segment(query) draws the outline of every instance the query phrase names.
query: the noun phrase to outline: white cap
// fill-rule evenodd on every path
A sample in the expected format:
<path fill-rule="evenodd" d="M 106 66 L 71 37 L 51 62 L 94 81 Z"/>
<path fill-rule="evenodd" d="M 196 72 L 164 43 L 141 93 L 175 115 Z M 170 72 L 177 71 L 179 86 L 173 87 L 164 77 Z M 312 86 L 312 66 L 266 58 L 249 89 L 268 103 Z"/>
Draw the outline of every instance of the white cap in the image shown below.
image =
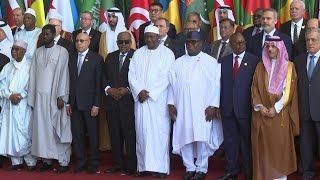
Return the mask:
<path fill-rule="evenodd" d="M 159 31 L 158 27 L 152 25 L 148 25 L 145 29 L 144 33 L 145 33 L 149 32 L 154 33 L 159 35 Z"/>
<path fill-rule="evenodd" d="M 21 47 L 25 49 L 27 49 L 28 44 L 24 41 L 20 40 L 15 40 L 13 44 L 13 45 Z"/>
<path fill-rule="evenodd" d="M 28 8 L 25 12 L 26 15 L 27 13 L 33 15 L 36 19 L 36 14 L 34 10 L 30 8 Z"/>
<path fill-rule="evenodd" d="M 52 19 L 56 19 L 60 21 L 61 23 L 63 20 L 63 18 L 61 14 L 59 14 L 57 10 L 53 9 L 51 9 L 48 14 L 48 18 L 49 20 Z"/>

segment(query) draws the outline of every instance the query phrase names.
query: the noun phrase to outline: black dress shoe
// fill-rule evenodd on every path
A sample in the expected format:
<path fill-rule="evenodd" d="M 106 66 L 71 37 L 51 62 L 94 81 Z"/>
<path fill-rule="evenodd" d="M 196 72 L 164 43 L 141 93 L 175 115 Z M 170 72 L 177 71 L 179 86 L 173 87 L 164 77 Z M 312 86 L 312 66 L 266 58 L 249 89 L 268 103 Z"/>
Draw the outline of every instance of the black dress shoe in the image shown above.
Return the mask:
<path fill-rule="evenodd" d="M 89 167 L 87 171 L 88 174 L 98 174 L 101 172 L 97 169 L 99 168 L 93 167 Z"/>
<path fill-rule="evenodd" d="M 228 172 L 225 176 L 219 177 L 218 176 L 217 180 L 236 180 L 237 179 L 237 175 L 233 175 L 229 173 Z"/>
<path fill-rule="evenodd" d="M 154 172 L 153 174 L 152 172 L 152 176 L 158 178 L 163 178 L 167 177 L 167 174 L 165 173 Z"/>
<path fill-rule="evenodd" d="M 9 168 L 6 170 L 11 171 L 15 171 L 22 170 L 23 169 L 23 165 L 21 164 L 17 164 L 19 165 L 13 165 Z"/>
<path fill-rule="evenodd" d="M 123 170 L 119 167 L 113 167 L 109 169 L 108 169 L 105 171 L 103 172 L 108 173 L 112 173 L 120 171 L 121 171 Z"/>
<path fill-rule="evenodd" d="M 39 172 L 43 172 L 52 170 L 52 165 L 48 165 L 50 164 L 44 162 L 42 165 L 43 166 L 39 168 L 38 171 Z"/>
<path fill-rule="evenodd" d="M 64 173 L 68 171 L 69 170 L 68 166 L 60 166 L 56 169 L 54 169 L 54 172 L 59 173 Z"/>
<path fill-rule="evenodd" d="M 36 170 L 36 166 L 27 166 L 27 171 L 35 171 Z"/>
<path fill-rule="evenodd" d="M 147 173 L 149 172 L 143 171 L 141 172 L 135 172 L 137 173 L 133 176 L 136 177 L 143 177 L 149 174 Z"/>
<path fill-rule="evenodd" d="M 128 176 L 134 176 L 137 172 L 133 170 L 128 170 L 124 173 Z"/>
<path fill-rule="evenodd" d="M 184 180 L 188 180 L 193 178 L 195 176 L 196 172 L 194 171 L 187 171 L 183 177 Z"/>
<path fill-rule="evenodd" d="M 193 177 L 194 180 L 204 180 L 206 176 L 206 173 L 202 172 L 196 172 L 196 173 Z"/>
<path fill-rule="evenodd" d="M 85 171 L 88 169 L 84 166 L 80 167 L 77 167 L 71 172 L 76 173 L 80 173 Z"/>

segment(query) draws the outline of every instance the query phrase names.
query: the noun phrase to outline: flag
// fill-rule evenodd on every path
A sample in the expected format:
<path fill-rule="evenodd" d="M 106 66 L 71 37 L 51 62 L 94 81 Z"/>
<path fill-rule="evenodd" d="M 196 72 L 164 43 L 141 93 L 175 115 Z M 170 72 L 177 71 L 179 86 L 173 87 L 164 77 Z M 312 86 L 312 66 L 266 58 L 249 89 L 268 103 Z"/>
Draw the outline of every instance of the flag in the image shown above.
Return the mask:
<path fill-rule="evenodd" d="M 101 0 L 100 11 L 99 10 L 100 22 L 99 31 L 102 32 L 106 31 L 106 26 L 108 22 L 107 19 L 104 14 L 105 14 L 106 11 L 110 8 L 115 6 L 114 1 L 115 0 Z"/>
<path fill-rule="evenodd" d="M 124 17 L 124 19 L 128 20 L 129 18 L 130 9 L 131 5 L 131 0 L 117 0 L 114 2 L 116 7 L 117 7 L 121 10 Z M 125 23 L 127 24 L 128 22 L 126 21 Z"/>
<path fill-rule="evenodd" d="M 151 20 L 149 18 L 149 13 L 148 11 L 150 2 L 148 1 L 150 0 L 132 0 L 131 8 L 128 22 L 129 30 L 133 31 L 135 34 L 136 39 L 139 39 L 139 29 L 140 25 Z"/>
<path fill-rule="evenodd" d="M 84 1 L 77 0 L 76 3 L 77 8 L 80 15 L 83 11 L 89 11 L 93 14 L 94 20 L 93 28 L 96 29 L 99 25 L 100 4 L 100 0 L 82 0 Z M 80 22 L 78 19 L 77 27 L 80 27 Z"/>
<path fill-rule="evenodd" d="M 76 24 L 79 18 L 78 17 L 78 13 L 76 7 L 75 0 L 62 0 L 64 1 L 58 0 L 52 0 L 48 12 L 50 12 L 50 10 L 56 10 L 62 17 L 62 28 L 63 30 L 68 32 L 72 32 L 75 30 Z"/>
<path fill-rule="evenodd" d="M 169 20 L 170 23 L 174 24 L 177 31 L 177 32 L 181 32 L 181 24 L 179 10 L 179 4 L 178 0 L 159 0 L 159 2 L 163 5 L 164 9 L 163 7 L 164 14 L 163 12 L 163 17 Z"/>
<path fill-rule="evenodd" d="M 46 23 L 45 17 L 44 4 L 43 0 L 28 0 L 26 1 L 28 6 L 26 7 L 32 8 L 36 13 L 36 25 L 38 28 L 42 28 Z"/>
<path fill-rule="evenodd" d="M 184 23 L 186 23 L 188 14 L 192 12 L 196 12 L 200 14 L 200 16 L 202 23 L 201 29 L 204 31 L 208 32 L 210 29 L 210 22 L 208 14 L 209 14 L 207 10 L 207 5 L 206 0 L 190 0 L 186 2 L 186 5 L 184 13 Z"/>
<path fill-rule="evenodd" d="M 317 0 L 318 1 L 314 0 L 301 0 L 305 3 L 306 9 L 305 18 L 312 19 L 310 18 L 317 17 L 314 15 L 318 13 L 315 12 L 315 8 L 317 1 L 319 4 L 319 1 Z"/>
<path fill-rule="evenodd" d="M 0 3 L 0 19 L 4 18 L 3 17 L 2 13 L 2 9 L 1 0 Z"/>
<path fill-rule="evenodd" d="M 14 27 L 15 25 L 14 21 L 13 20 L 13 12 L 12 12 L 15 8 L 19 8 L 19 7 L 25 10 L 25 4 L 23 0 L 8 0 L 7 3 L 8 1 L 7 12 L 7 20 L 8 24 L 10 27 Z"/>
<path fill-rule="evenodd" d="M 184 17 L 184 12 L 186 5 L 186 0 L 180 0 L 180 4 L 179 9 L 180 17 Z M 182 24 L 183 26 L 183 21 L 181 20 L 180 20 Z"/>

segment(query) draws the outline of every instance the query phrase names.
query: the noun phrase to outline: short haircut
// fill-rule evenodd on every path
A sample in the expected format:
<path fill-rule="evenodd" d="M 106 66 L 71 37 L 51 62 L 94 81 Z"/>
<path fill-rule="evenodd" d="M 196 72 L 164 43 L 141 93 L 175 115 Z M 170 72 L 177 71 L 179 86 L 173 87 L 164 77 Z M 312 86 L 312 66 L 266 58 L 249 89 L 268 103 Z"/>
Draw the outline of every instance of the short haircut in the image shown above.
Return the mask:
<path fill-rule="evenodd" d="M 166 27 L 170 27 L 170 22 L 165 18 L 161 17 L 156 20 L 156 21 L 160 20 L 164 20 L 166 24 Z"/>
<path fill-rule="evenodd" d="M 90 14 L 92 20 L 94 18 L 92 13 L 91 12 L 86 10 L 87 11 L 83 11 L 81 14 L 87 13 L 85 14 Z"/>
<path fill-rule="evenodd" d="M 263 13 L 266 12 L 273 12 L 275 20 L 276 19 L 278 18 L 278 13 L 275 9 L 271 8 L 265 8 L 264 10 L 263 8 Z"/>
<path fill-rule="evenodd" d="M 127 31 L 122 31 L 124 32 L 120 32 L 117 37 L 118 40 L 118 37 L 122 34 L 127 34 L 129 37 L 130 43 L 132 41 L 131 36 L 131 34 Z"/>
<path fill-rule="evenodd" d="M 222 20 L 221 19 L 220 24 L 223 22 L 229 22 L 232 27 L 234 28 L 235 25 L 234 21 L 230 20 L 232 19 L 226 18 Z"/>
<path fill-rule="evenodd" d="M 315 32 L 319 35 L 317 36 L 319 41 L 320 41 L 320 29 L 318 28 L 313 28 L 315 29 L 310 29 L 306 31 L 305 37 L 306 37 L 311 33 Z"/>
<path fill-rule="evenodd" d="M 151 3 L 149 6 L 149 10 L 151 7 L 152 6 L 158 6 L 162 9 L 161 10 L 163 9 L 163 5 L 162 4 L 158 2 L 153 2 L 155 3 Z"/>
<path fill-rule="evenodd" d="M 303 9 L 305 9 L 305 3 L 301 0 L 293 0 L 290 5 L 295 2 L 299 2 L 302 6 Z"/>
<path fill-rule="evenodd" d="M 188 14 L 188 18 L 190 16 L 196 16 L 200 22 L 201 20 L 201 18 L 199 13 L 197 12 L 192 12 Z"/>
<path fill-rule="evenodd" d="M 48 29 L 50 30 L 52 34 L 56 34 L 56 30 L 54 25 L 48 24 L 46 25 L 42 28 L 42 31 Z"/>

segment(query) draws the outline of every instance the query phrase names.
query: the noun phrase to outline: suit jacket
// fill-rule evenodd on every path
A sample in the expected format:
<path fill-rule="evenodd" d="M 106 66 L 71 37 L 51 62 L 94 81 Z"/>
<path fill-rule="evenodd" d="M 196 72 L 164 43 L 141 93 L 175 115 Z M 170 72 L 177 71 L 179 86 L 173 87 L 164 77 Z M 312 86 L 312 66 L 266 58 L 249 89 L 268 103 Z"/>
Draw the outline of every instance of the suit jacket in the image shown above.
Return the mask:
<path fill-rule="evenodd" d="M 216 59 L 218 60 L 218 53 L 220 45 L 222 42 L 221 38 L 220 40 L 214 41 L 211 46 L 211 56 L 212 56 Z M 226 56 L 232 53 L 233 52 L 231 47 L 229 43 L 226 46 L 226 47 L 222 55 L 220 56 L 222 57 Z"/>
<path fill-rule="evenodd" d="M 14 36 L 18 27 L 17 26 L 11 29 L 12 31 L 12 35 Z"/>
<path fill-rule="evenodd" d="M 260 58 L 262 57 L 262 49 L 263 32 L 260 33 L 255 35 L 247 42 L 247 51 L 255 55 Z M 292 42 L 289 36 L 283 33 L 281 33 L 277 28 L 275 32 L 274 31 L 274 36 L 278 36 L 283 40 L 287 50 L 289 57 L 290 60 L 292 60 Z"/>
<path fill-rule="evenodd" d="M 243 31 L 242 34 L 247 42 L 248 41 L 251 39 L 253 31 L 255 28 L 255 26 L 252 26 L 248 28 Z"/>
<path fill-rule="evenodd" d="M 61 37 L 60 38 L 57 43 L 57 45 L 59 45 L 65 48 L 69 53 L 73 53 L 71 52 L 76 48 L 72 45 L 74 44 L 72 43 L 68 40 Z"/>
<path fill-rule="evenodd" d="M 101 32 L 98 31 L 92 28 L 91 28 L 89 36 L 91 41 L 89 47 L 90 50 L 95 52 L 98 53 L 99 53 L 99 44 L 100 40 Z M 74 42 L 75 42 L 76 38 L 77 35 L 82 32 L 82 29 L 79 29 L 77 30 L 72 33 Z"/>
<path fill-rule="evenodd" d="M 317 64 L 316 64 L 310 81 L 308 78 L 307 71 L 307 59 L 308 53 L 304 53 L 295 58 L 294 62 L 298 78 L 298 90 L 299 106 L 299 110 L 300 120 L 302 121 L 306 121 L 310 120 L 310 118 L 315 121 L 320 121 L 320 113 L 319 109 L 320 105 L 320 70 L 320 60 L 318 60 Z"/>
<path fill-rule="evenodd" d="M 252 81 L 256 66 L 260 62 L 259 58 L 247 52 L 245 53 L 240 66 L 239 67 L 238 73 L 234 81 L 233 76 L 233 54 L 228 55 L 221 58 L 221 94 L 220 105 L 222 116 L 229 117 L 233 115 L 233 111 L 237 118 L 250 118 L 251 116 L 252 105 L 251 104 L 251 87 Z"/>
<path fill-rule="evenodd" d="M 306 42 L 305 38 L 306 28 L 307 20 L 305 19 L 304 19 L 302 24 L 305 28 L 301 28 L 301 30 L 298 39 L 294 45 L 293 43 L 293 55 L 292 53 L 293 58 L 297 57 L 297 56 L 306 52 Z M 280 31 L 285 34 L 292 38 L 291 35 L 291 26 L 292 20 L 288 21 L 283 24 L 281 24 Z"/>
<path fill-rule="evenodd" d="M 173 51 L 174 55 L 175 55 L 175 59 L 176 59 L 184 55 L 185 54 L 185 50 L 181 48 L 180 44 L 178 43 L 180 42 L 178 42 L 173 39 L 169 37 L 167 37 L 166 41 L 162 44 L 164 45 Z"/>
<path fill-rule="evenodd" d="M 145 23 L 140 25 L 139 30 L 139 47 L 141 47 L 145 45 L 146 45 L 144 39 L 144 31 L 146 27 L 146 26 L 150 25 L 151 21 Z M 167 33 L 170 38 L 175 39 L 176 31 L 175 25 L 174 25 L 170 23 L 170 25 L 168 33 Z"/>
<path fill-rule="evenodd" d="M 129 67 L 130 61 L 133 55 L 134 51 L 133 49 L 130 49 L 124 61 L 120 71 L 119 70 L 119 61 L 120 51 L 118 50 L 108 54 L 103 67 L 103 89 L 109 86 L 112 88 L 129 87 L 128 76 Z M 103 98 L 103 105 L 106 110 L 112 110 L 118 108 L 120 108 L 121 112 L 128 112 L 133 113 L 134 111 L 134 101 L 131 93 L 123 97 L 118 101 L 114 99 L 110 96 L 106 96 L 104 93 Z"/>
<path fill-rule="evenodd" d="M 79 76 L 78 75 L 77 60 L 78 62 L 78 53 L 76 52 L 70 54 L 69 62 L 70 82 L 70 92 L 69 103 L 73 108 L 76 104 L 79 110 L 91 110 L 92 106 L 100 107 L 100 97 L 102 89 L 101 88 L 102 69 L 103 61 L 102 57 L 93 51 L 89 50 L 87 54 L 84 59 Z"/>
<path fill-rule="evenodd" d="M 5 55 L 1 53 L 0 54 L 0 73 L 1 71 L 6 64 L 10 62 L 9 56 L 8 58 L 6 55 Z"/>

